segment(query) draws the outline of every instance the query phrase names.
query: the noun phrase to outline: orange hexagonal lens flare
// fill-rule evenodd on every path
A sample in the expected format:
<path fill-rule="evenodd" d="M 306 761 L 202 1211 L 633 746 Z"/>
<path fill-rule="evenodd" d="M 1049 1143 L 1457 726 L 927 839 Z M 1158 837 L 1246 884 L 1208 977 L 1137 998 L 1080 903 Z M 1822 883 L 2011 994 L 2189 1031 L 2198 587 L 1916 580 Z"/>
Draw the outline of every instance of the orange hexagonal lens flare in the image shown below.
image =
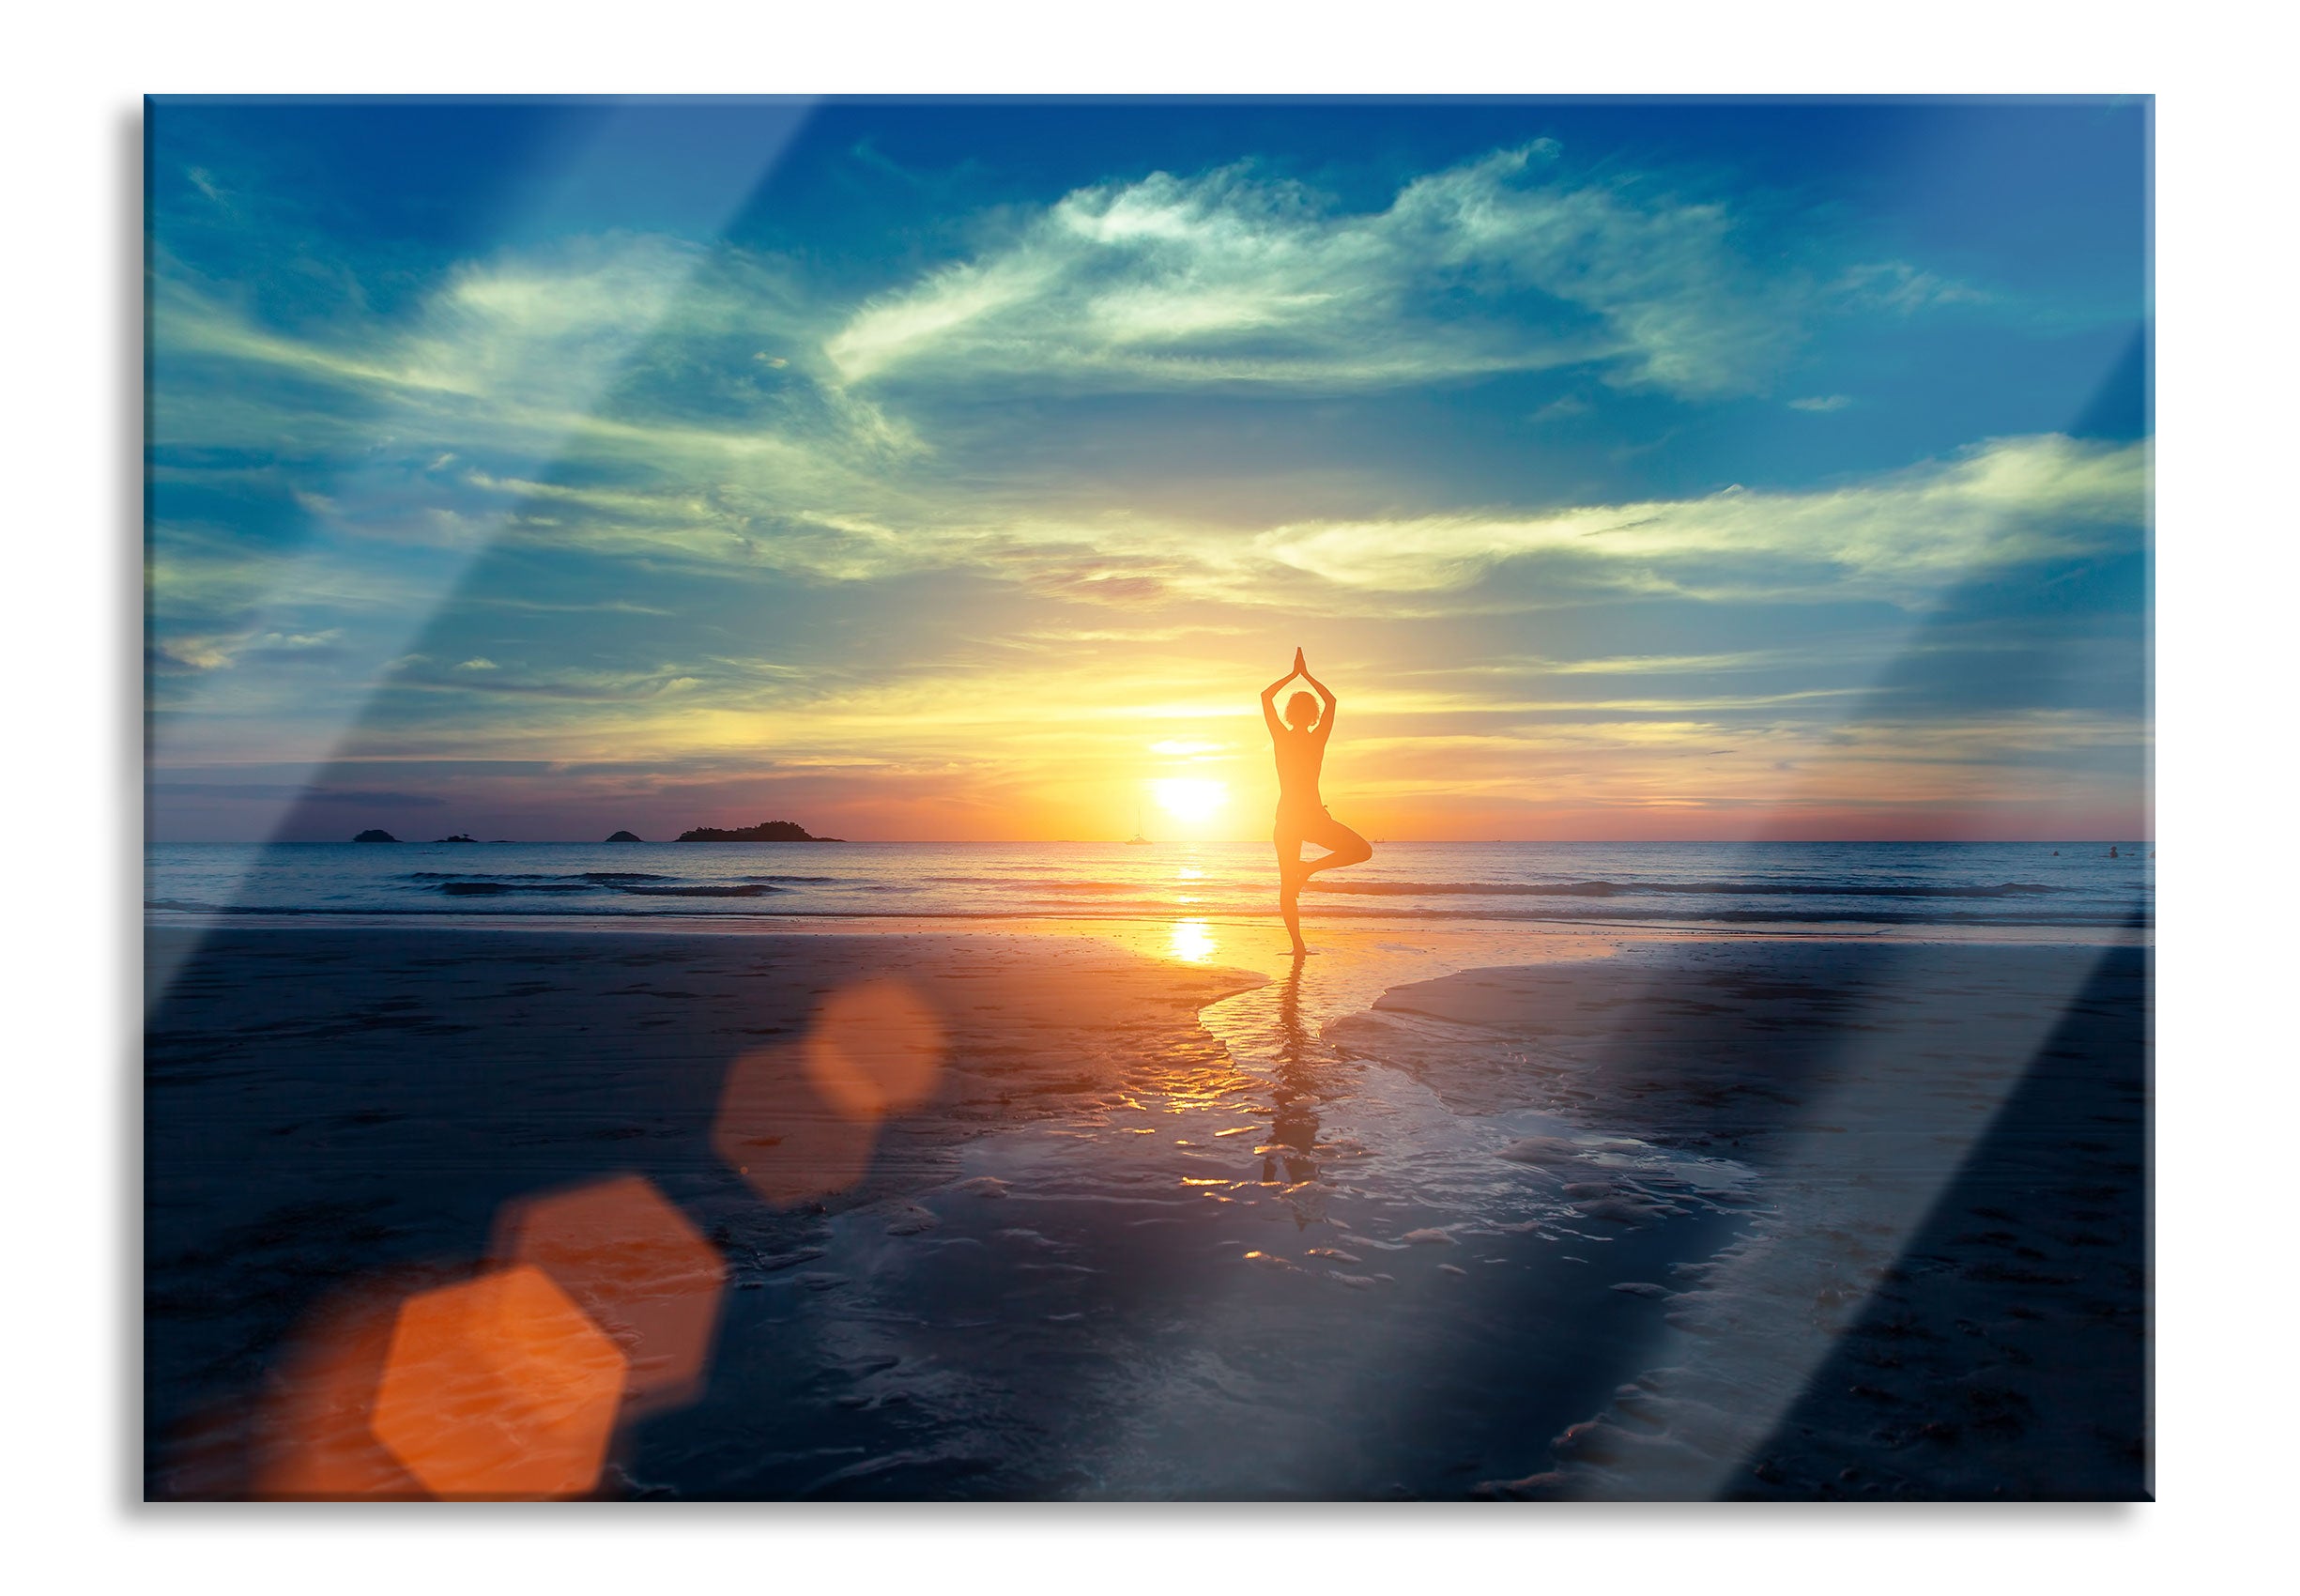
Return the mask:
<path fill-rule="evenodd" d="M 868 1169 L 879 1133 L 876 1120 L 852 1120 L 828 1107 L 810 1080 L 799 1046 L 780 1046 L 755 1050 L 737 1058 L 728 1072 L 713 1130 L 713 1150 L 772 1206 L 788 1207 L 846 1189 L 862 1180 Z"/>
<path fill-rule="evenodd" d="M 763 1048 L 743 1055 L 730 1067 L 713 1134 L 714 1148 L 767 1202 L 782 1207 L 848 1189 L 866 1174 L 883 1118 L 925 1101 L 933 1092 L 945 1051 L 944 1030 L 934 1010 L 913 987 L 883 977 L 835 991 L 819 1008 L 807 1036 L 797 1045 Z"/>
<path fill-rule="evenodd" d="M 374 1405 L 373 1433 L 434 1495 L 454 1497 L 532 1498 L 578 1496 L 596 1486 L 627 1375 L 625 1356 L 543 1269 L 525 1263 L 409 1297 L 401 1305 Z"/>
<path fill-rule="evenodd" d="M 429 1496 L 423 1486 L 372 1432 L 374 1398 L 388 1358 L 401 1294 L 375 1281 L 341 1294 L 308 1317 L 296 1332 L 272 1376 L 256 1422 L 250 1495 L 259 1499 L 420 1499 Z"/>
<path fill-rule="evenodd" d="M 924 1101 L 932 1092 L 944 1051 L 943 1028 L 932 1008 L 906 982 L 877 978 L 834 992 L 820 1008 L 803 1048 L 807 1073 L 827 1104 L 849 1120 L 874 1121 Z"/>
<path fill-rule="evenodd" d="M 634 1174 L 507 1205 L 498 1222 L 498 1259 L 539 1267 L 621 1349 L 626 1360 L 625 1414 L 676 1405 L 700 1391 L 727 1271 L 722 1257 L 650 1181 Z"/>

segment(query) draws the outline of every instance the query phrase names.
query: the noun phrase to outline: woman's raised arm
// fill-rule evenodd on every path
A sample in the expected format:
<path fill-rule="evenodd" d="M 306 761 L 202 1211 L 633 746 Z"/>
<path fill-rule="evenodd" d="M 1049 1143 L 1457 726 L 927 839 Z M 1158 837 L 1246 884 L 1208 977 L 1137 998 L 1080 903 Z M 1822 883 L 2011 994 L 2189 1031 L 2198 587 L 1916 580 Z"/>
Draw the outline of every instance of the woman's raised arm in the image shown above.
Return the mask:
<path fill-rule="evenodd" d="M 1261 705 L 1265 726 L 1274 738 L 1281 732 L 1281 723 L 1274 706 L 1275 695 L 1291 681 L 1296 673 L 1290 670 L 1287 674 L 1275 681 L 1263 690 L 1260 696 Z"/>
<path fill-rule="evenodd" d="M 1315 735 L 1322 741 L 1330 734 L 1338 704 L 1335 695 L 1309 671 L 1297 649 L 1297 672 L 1317 694 L 1323 705 Z"/>

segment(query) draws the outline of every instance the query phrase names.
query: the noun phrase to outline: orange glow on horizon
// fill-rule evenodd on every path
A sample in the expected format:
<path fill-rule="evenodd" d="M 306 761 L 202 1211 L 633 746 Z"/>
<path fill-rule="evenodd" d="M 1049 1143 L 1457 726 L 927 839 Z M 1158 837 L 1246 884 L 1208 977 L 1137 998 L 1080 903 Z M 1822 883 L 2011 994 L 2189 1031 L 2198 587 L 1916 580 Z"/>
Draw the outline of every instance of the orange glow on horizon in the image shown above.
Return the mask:
<path fill-rule="evenodd" d="M 460 776 L 451 797 L 468 826 L 492 836 L 585 841 L 624 827 L 654 839 L 692 827 L 793 817 L 817 833 L 860 841 L 1120 841 L 1138 830 L 1158 839 L 1265 841 L 1278 790 L 1267 740 L 1250 696 L 1275 662 L 1250 648 L 1178 658 L 1160 645 L 1096 644 L 1076 655 L 1034 656 L 1028 668 L 950 672 L 889 694 L 838 697 L 769 712 L 589 705 L 585 721 L 513 744 L 380 745 L 366 754 L 378 785 L 406 757 L 545 760 L 572 767 L 550 774 Z M 1575 705 L 1544 698 L 1384 686 L 1396 663 L 1351 658 L 1326 668 L 1343 717 L 1324 767 L 1323 796 L 1338 817 L 1369 837 L 1405 841 L 2012 840 L 2139 836 L 2153 832 L 2146 785 L 2108 755 L 2138 737 L 2130 761 L 2143 760 L 2146 735 L 2109 716 L 1982 714 L 1921 727 L 1866 724 L 1828 712 L 1753 725 L 1694 696 Z M 748 768 L 766 744 L 781 750 L 772 767 Z"/>

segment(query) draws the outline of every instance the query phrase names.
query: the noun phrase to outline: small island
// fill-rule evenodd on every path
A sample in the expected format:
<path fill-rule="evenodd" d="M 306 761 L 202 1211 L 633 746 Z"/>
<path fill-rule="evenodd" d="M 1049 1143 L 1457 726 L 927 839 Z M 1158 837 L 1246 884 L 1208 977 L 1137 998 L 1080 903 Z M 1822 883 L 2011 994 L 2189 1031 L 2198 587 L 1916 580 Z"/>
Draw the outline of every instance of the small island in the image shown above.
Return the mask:
<path fill-rule="evenodd" d="M 683 842 L 837 842 L 844 839 L 811 835 L 797 823 L 786 821 L 771 821 L 738 829 L 697 828 L 682 833 L 678 840 Z"/>
<path fill-rule="evenodd" d="M 476 843 L 477 839 L 468 835 L 459 834 L 435 840 L 439 843 Z"/>
<path fill-rule="evenodd" d="M 605 840 L 608 843 L 633 843 L 644 841 L 629 830 L 619 830 Z"/>
<path fill-rule="evenodd" d="M 379 828 L 375 828 L 361 832 L 352 839 L 357 843 L 396 843 L 399 839 L 387 831 Z"/>

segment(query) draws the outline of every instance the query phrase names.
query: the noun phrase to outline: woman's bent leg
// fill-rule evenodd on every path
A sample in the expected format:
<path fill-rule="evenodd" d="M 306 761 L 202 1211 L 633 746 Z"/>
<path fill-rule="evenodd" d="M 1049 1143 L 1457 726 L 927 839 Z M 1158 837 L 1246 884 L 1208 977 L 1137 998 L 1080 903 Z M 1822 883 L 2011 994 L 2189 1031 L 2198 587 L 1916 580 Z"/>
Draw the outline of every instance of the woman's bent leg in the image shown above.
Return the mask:
<path fill-rule="evenodd" d="M 1372 846 L 1357 833 L 1326 814 L 1305 827 L 1306 839 L 1330 851 L 1325 856 L 1300 867 L 1299 877 L 1304 880 L 1317 871 L 1349 867 L 1369 860 L 1372 853 Z"/>

